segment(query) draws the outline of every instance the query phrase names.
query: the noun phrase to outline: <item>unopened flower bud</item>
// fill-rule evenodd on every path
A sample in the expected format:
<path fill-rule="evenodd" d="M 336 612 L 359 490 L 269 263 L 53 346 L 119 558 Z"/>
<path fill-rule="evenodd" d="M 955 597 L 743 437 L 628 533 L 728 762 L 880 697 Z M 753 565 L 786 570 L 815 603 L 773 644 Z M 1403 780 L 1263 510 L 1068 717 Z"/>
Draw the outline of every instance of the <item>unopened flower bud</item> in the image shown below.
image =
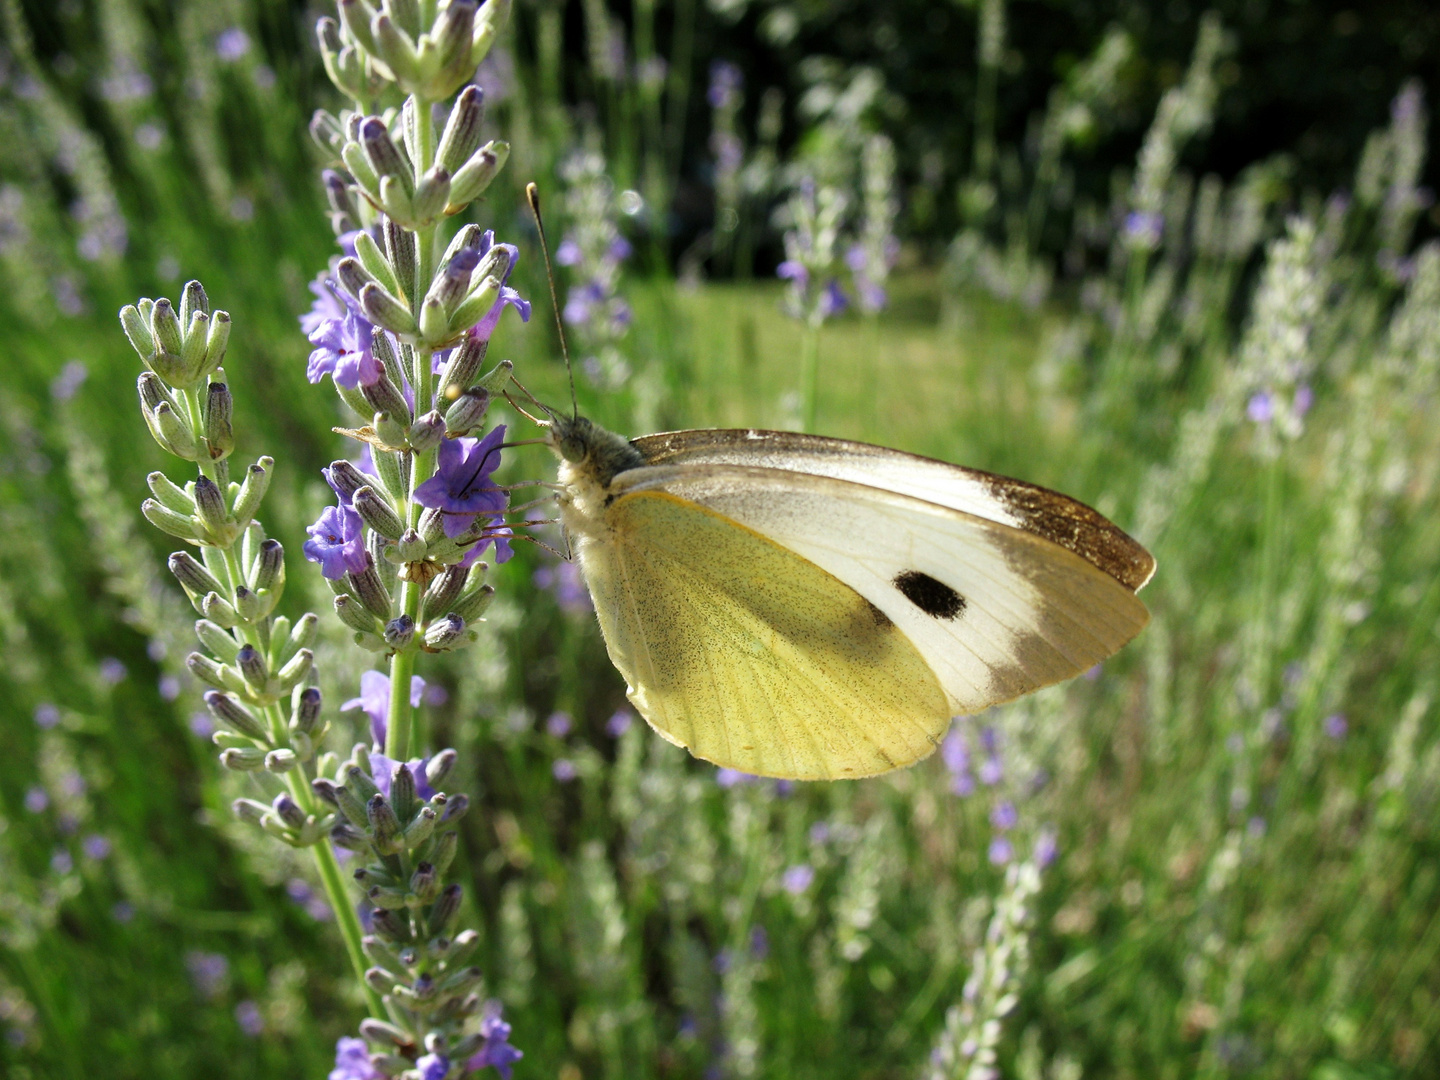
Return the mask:
<path fill-rule="evenodd" d="M 418 863 L 409 883 L 410 891 L 423 903 L 433 903 L 439 893 L 441 881 L 432 864 L 425 861 Z"/>
<path fill-rule="evenodd" d="M 417 251 L 414 233 L 409 232 L 387 217 L 384 222 L 384 236 L 386 244 L 387 259 L 393 270 L 400 290 L 398 294 L 408 299 L 416 294 L 416 279 Z"/>
<path fill-rule="evenodd" d="M 311 781 L 311 786 L 317 797 L 329 805 L 338 809 L 339 803 L 337 793 L 337 787 L 332 780 L 322 777 L 317 777 Z"/>
<path fill-rule="evenodd" d="M 433 787 L 439 787 L 449 775 L 458 758 L 457 751 L 452 748 L 447 748 L 432 756 L 427 763 L 425 772 L 428 783 Z"/>
<path fill-rule="evenodd" d="M 366 566 L 361 572 L 348 574 L 346 579 L 349 585 L 351 593 L 361 602 L 370 613 L 383 620 L 389 618 L 391 613 L 391 596 L 375 568 L 373 560 L 367 558 Z"/>
<path fill-rule="evenodd" d="M 308 649 L 301 649 L 280 669 L 277 676 L 281 693 L 290 692 L 297 685 L 308 676 L 313 665 L 313 652 Z"/>
<path fill-rule="evenodd" d="M 231 681 L 225 677 L 224 666 L 209 657 L 197 652 L 192 652 L 186 656 L 186 668 L 199 680 L 217 689 L 224 690 L 231 688 Z"/>
<path fill-rule="evenodd" d="M 369 822 L 365 804 L 350 789 L 348 785 L 335 785 L 334 790 L 336 804 L 344 816 L 354 825 L 359 828 L 368 829 Z"/>
<path fill-rule="evenodd" d="M 392 295 L 401 295 L 400 289 L 396 276 L 385 255 L 369 231 L 361 230 L 355 234 L 355 245 L 356 257 L 370 277 Z"/>
<path fill-rule="evenodd" d="M 493 140 L 473 153 L 466 163 L 452 175 L 449 202 L 445 209 L 447 214 L 457 213 L 482 194 L 498 174 L 508 159 L 511 147 L 506 141 Z"/>
<path fill-rule="evenodd" d="M 499 297 L 501 286 L 500 279 L 494 276 L 488 276 L 483 278 L 470 294 L 451 313 L 449 325 L 456 334 L 463 333 L 480 321 L 494 306 Z"/>
<path fill-rule="evenodd" d="M 473 388 L 459 395 L 457 400 L 450 406 L 445 415 L 444 421 L 446 432 L 452 438 L 469 434 L 483 424 L 490 400 L 490 394 L 483 389 Z"/>
<path fill-rule="evenodd" d="M 242 622 L 252 624 L 265 618 L 273 607 L 268 593 L 265 597 L 243 585 L 236 588 L 234 606 Z"/>
<path fill-rule="evenodd" d="M 201 643 L 216 657 L 223 663 L 233 662 L 238 654 L 240 644 L 219 625 L 207 619 L 200 619 L 195 622 L 195 632 Z"/>
<path fill-rule="evenodd" d="M 183 347 L 183 337 L 181 323 L 169 299 L 162 298 L 153 305 L 150 314 L 150 332 L 156 347 L 157 353 L 167 354 L 173 361 L 177 361 Z"/>
<path fill-rule="evenodd" d="M 170 535 L 189 541 L 199 541 L 200 531 L 193 518 L 178 513 L 164 506 L 155 499 L 148 499 L 141 503 L 142 514 L 155 526 Z"/>
<path fill-rule="evenodd" d="M 415 625 L 412 619 L 407 615 L 402 614 L 386 623 L 383 632 L 383 637 L 387 645 L 395 651 L 403 652 L 411 645 L 415 634 Z"/>
<path fill-rule="evenodd" d="M 201 475 L 195 482 L 194 493 L 197 515 L 207 530 L 217 539 L 229 533 L 228 513 L 223 496 L 218 486 L 208 477 Z"/>
<path fill-rule="evenodd" d="M 406 846 L 413 849 L 424 843 L 432 834 L 438 821 L 438 814 L 431 806 L 422 806 L 405 829 L 404 837 Z"/>
<path fill-rule="evenodd" d="M 426 559 L 428 552 L 428 546 L 415 529 L 411 528 L 405 531 L 395 545 L 395 560 L 403 563 L 416 562 Z"/>
<path fill-rule="evenodd" d="M 391 505 L 368 484 L 356 490 L 352 498 L 352 505 L 365 524 L 381 536 L 392 541 L 397 540 L 405 530 L 405 526 Z"/>
<path fill-rule="evenodd" d="M 345 625 L 356 631 L 374 633 L 378 628 L 377 618 L 364 606 L 349 594 L 334 597 L 334 607 L 337 615 Z"/>
<path fill-rule="evenodd" d="M 450 611 L 462 592 L 469 576 L 469 568 L 456 565 L 451 565 L 431 581 L 422 601 L 421 620 L 427 624 Z"/>
<path fill-rule="evenodd" d="M 480 143 L 484 115 L 483 102 L 483 92 L 479 86 L 471 84 L 460 94 L 450 112 L 437 151 L 436 158 L 453 176 L 466 162 Z"/>
<path fill-rule="evenodd" d="M 278 748 L 265 755 L 264 764 L 265 769 L 273 773 L 282 774 L 296 767 L 299 763 L 298 757 L 292 749 L 286 748 Z"/>
<path fill-rule="evenodd" d="M 205 364 L 202 375 L 214 372 L 223 364 L 228 344 L 231 326 L 230 314 L 222 310 L 214 313 L 211 318 L 207 338 Z"/>
<path fill-rule="evenodd" d="M 274 463 L 272 458 L 265 456 L 248 468 L 234 503 L 234 516 L 240 527 L 245 527 L 255 515 L 268 489 Z"/>
<path fill-rule="evenodd" d="M 169 401 L 161 401 L 152 412 L 157 440 L 163 448 L 183 460 L 196 461 L 201 455 L 195 434 L 186 419 L 182 417 Z"/>
<path fill-rule="evenodd" d="M 449 613 L 432 622 L 425 632 L 425 641 L 427 648 L 436 651 L 443 651 L 453 649 L 468 643 L 465 636 L 466 624 L 464 619 L 453 613 Z"/>
<path fill-rule="evenodd" d="M 401 825 L 393 809 L 385 798 L 378 793 L 366 804 L 367 818 L 372 834 L 372 839 L 377 849 L 384 854 L 392 854 L 398 851 L 401 834 Z"/>
<path fill-rule="evenodd" d="M 442 834 L 436 842 L 431 857 L 431 862 L 435 865 L 437 873 L 443 877 L 450 867 L 458 848 L 458 833 L 452 830 Z"/>
<path fill-rule="evenodd" d="M 181 324 L 184 329 L 183 343 L 180 355 L 180 364 L 185 373 L 186 382 L 193 383 L 206 373 L 206 362 L 207 340 L 210 320 L 208 314 L 196 311 L 190 318 L 181 320 Z"/>
<path fill-rule="evenodd" d="M 231 748 L 223 751 L 219 756 L 219 760 L 222 766 L 233 771 L 254 772 L 264 768 L 266 763 L 266 752 L 258 748 Z"/>
<path fill-rule="evenodd" d="M 371 483 L 371 479 L 350 462 L 345 460 L 336 460 L 324 471 L 326 479 L 342 500 L 349 501 L 358 489 Z"/>
<path fill-rule="evenodd" d="M 232 629 L 242 623 L 242 619 L 232 604 L 217 593 L 211 592 L 200 598 L 199 608 L 204 617 L 225 629 Z"/>
<path fill-rule="evenodd" d="M 266 590 L 275 591 L 284 585 L 284 547 L 276 540 L 268 539 L 263 541 L 252 563 L 250 574 L 250 584 L 256 590 Z"/>
<path fill-rule="evenodd" d="M 417 92 L 420 73 L 419 62 L 414 43 L 386 11 L 382 11 L 370 21 L 375 53 L 394 74 L 396 81 L 406 93 Z M 368 122 L 362 129 L 362 135 L 370 126 Z"/>
<path fill-rule="evenodd" d="M 255 800 L 246 798 L 238 798 L 232 802 L 232 811 L 237 818 L 248 823 L 258 826 L 265 815 L 269 812 L 271 808 Z"/>
<path fill-rule="evenodd" d="M 287 825 L 294 829 L 301 829 L 306 824 L 306 815 L 287 792 L 277 795 L 272 803 L 272 809 Z"/>
<path fill-rule="evenodd" d="M 179 316 L 180 324 L 188 326 L 193 316 L 199 312 L 209 317 L 211 310 L 209 300 L 201 282 L 197 280 L 190 280 L 183 288 Z"/>
<path fill-rule="evenodd" d="M 290 726 L 293 731 L 304 733 L 312 733 L 319 724 L 322 701 L 321 691 L 315 687 L 305 687 L 296 695 L 292 707 Z"/>
<path fill-rule="evenodd" d="M 485 584 L 466 592 L 454 605 L 451 611 L 469 623 L 473 623 L 479 620 L 492 601 L 495 594 L 493 586 Z"/>
<path fill-rule="evenodd" d="M 120 312 L 120 318 L 124 332 L 139 356 L 148 364 L 150 358 L 155 351 L 155 341 L 151 332 L 148 319 L 136 305 L 126 305 Z M 142 306 L 149 301 L 142 301 Z M 154 377 L 153 372 L 147 373 Z"/>
<path fill-rule="evenodd" d="M 415 421 L 408 434 L 408 440 L 412 449 L 420 454 L 437 447 L 445 435 L 446 429 L 445 420 L 438 411 L 433 410 Z"/>
<path fill-rule="evenodd" d="M 423 226 L 431 223 L 444 211 L 450 201 L 451 177 L 449 170 L 437 163 L 421 177 L 415 188 L 412 212 L 414 224 Z"/>
<path fill-rule="evenodd" d="M 202 564 L 187 552 L 175 552 L 170 555 L 168 562 L 169 569 L 189 594 L 202 596 L 210 592 L 220 592 L 223 586 Z"/>
<path fill-rule="evenodd" d="M 203 699 L 208 711 L 218 722 L 243 735 L 261 742 L 268 742 L 268 735 L 262 722 L 242 704 L 229 695 L 216 690 L 206 691 Z"/>
<path fill-rule="evenodd" d="M 240 671 L 246 683 L 256 695 L 264 694 L 269 676 L 268 667 L 262 653 L 253 646 L 247 644 L 237 653 L 236 666 Z"/>
<path fill-rule="evenodd" d="M 460 884 L 452 884 L 445 888 L 440 897 L 432 907 L 428 923 L 432 933 L 446 931 L 459 910 L 463 894 Z"/>

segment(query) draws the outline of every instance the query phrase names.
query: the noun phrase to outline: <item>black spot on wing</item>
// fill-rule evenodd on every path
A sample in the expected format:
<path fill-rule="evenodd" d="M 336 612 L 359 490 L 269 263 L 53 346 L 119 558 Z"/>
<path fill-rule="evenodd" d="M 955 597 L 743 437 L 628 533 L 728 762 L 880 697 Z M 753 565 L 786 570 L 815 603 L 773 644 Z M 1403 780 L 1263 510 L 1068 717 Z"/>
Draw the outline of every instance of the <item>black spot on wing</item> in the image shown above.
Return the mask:
<path fill-rule="evenodd" d="M 953 620 L 963 613 L 967 600 L 952 588 L 923 572 L 907 570 L 896 575 L 892 583 L 905 597 L 927 614 L 938 619 Z"/>

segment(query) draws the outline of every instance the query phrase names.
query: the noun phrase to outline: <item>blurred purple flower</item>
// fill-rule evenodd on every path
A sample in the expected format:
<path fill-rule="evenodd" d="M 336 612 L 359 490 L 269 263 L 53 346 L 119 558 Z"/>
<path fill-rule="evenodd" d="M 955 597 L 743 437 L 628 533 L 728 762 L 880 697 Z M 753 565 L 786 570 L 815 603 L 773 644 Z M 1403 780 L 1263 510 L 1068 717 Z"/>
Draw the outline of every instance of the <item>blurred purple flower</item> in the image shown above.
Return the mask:
<path fill-rule="evenodd" d="M 1013 802 L 1009 800 L 1003 800 L 995 805 L 991 812 L 990 817 L 991 824 L 997 829 L 1004 831 L 1014 828 L 1018 824 L 1019 818 L 1018 812 Z"/>
<path fill-rule="evenodd" d="M 1058 854 L 1058 834 L 1055 828 L 1047 825 L 1040 829 L 1034 845 L 1033 858 L 1037 867 L 1043 870 L 1053 863 Z"/>
<path fill-rule="evenodd" d="M 379 790 L 386 798 L 390 797 L 392 780 L 401 763 L 382 754 L 371 752 L 368 756 L 372 779 Z M 417 795 L 423 802 L 433 798 L 437 792 L 429 782 L 426 773 L 429 757 L 412 759 L 405 763 L 413 778 Z"/>
<path fill-rule="evenodd" d="M 1342 714 L 1336 713 L 1328 716 L 1323 720 L 1322 725 L 1327 736 L 1336 741 L 1343 739 L 1348 734 L 1348 719 Z"/>
<path fill-rule="evenodd" d="M 359 708 L 370 717 L 372 741 L 376 749 L 383 748 L 387 733 L 387 721 L 390 693 L 390 677 L 381 671 L 369 670 L 360 675 L 360 695 L 341 704 L 341 712 Z M 426 688 L 426 681 L 419 676 L 412 676 L 410 686 L 410 703 L 413 708 L 419 706 Z"/>
<path fill-rule="evenodd" d="M 556 738 L 564 738 L 570 731 L 572 727 L 572 720 L 569 714 L 563 711 L 556 711 L 547 718 L 545 726 L 547 733 Z"/>
<path fill-rule="evenodd" d="M 741 785 L 752 783 L 758 780 L 758 777 L 732 769 L 723 767 L 718 769 L 715 778 L 717 783 L 721 788 L 728 789 Z"/>
<path fill-rule="evenodd" d="M 135 913 L 135 909 L 133 905 L 126 901 L 118 901 L 111 907 L 111 916 L 114 921 L 121 924 L 126 924 L 133 920 Z"/>
<path fill-rule="evenodd" d="M 48 794 L 42 786 L 34 785 L 27 789 L 23 801 L 24 808 L 31 814 L 41 814 L 48 808 L 50 802 Z"/>
<path fill-rule="evenodd" d="M 710 80 L 707 92 L 707 100 L 712 108 L 718 109 L 733 106 L 743 86 L 743 73 L 737 65 L 724 60 L 715 60 L 710 67 Z"/>
<path fill-rule="evenodd" d="M 1014 851 L 1012 842 L 1006 837 L 1002 836 L 992 839 L 988 849 L 988 857 L 990 862 L 995 865 L 1005 865 L 1013 859 Z"/>
<path fill-rule="evenodd" d="M 86 857 L 92 860 L 99 861 L 108 857 L 112 851 L 112 845 L 109 839 L 99 834 L 90 834 L 82 841 L 82 850 Z"/>
<path fill-rule="evenodd" d="M 1124 231 L 1128 240 L 1135 245 L 1150 248 L 1158 246 L 1162 233 L 1164 221 L 1160 214 L 1135 211 L 1127 214 L 1124 225 Z"/>
<path fill-rule="evenodd" d="M 1274 408 L 1272 396 L 1267 391 L 1262 391 L 1255 394 L 1248 400 L 1246 408 L 1247 415 L 1250 420 L 1258 424 L 1269 423 L 1274 417 Z"/>
<path fill-rule="evenodd" d="M 257 1004 L 253 1001 L 247 999 L 240 1002 L 236 1005 L 234 1012 L 236 1021 L 242 1032 L 253 1039 L 259 1036 L 264 1032 L 265 1026 L 263 1016 Z"/>
<path fill-rule="evenodd" d="M 1314 398 L 1313 391 L 1308 384 L 1301 384 L 1296 388 L 1293 401 L 1293 409 L 1297 418 L 1303 418 L 1312 407 Z"/>
<path fill-rule="evenodd" d="M 52 729 L 58 725 L 61 718 L 59 709 L 53 704 L 46 702 L 36 706 L 33 715 L 34 721 L 39 728 L 46 730 Z"/>
<path fill-rule="evenodd" d="M 622 708 L 613 714 L 606 722 L 606 730 L 610 737 L 617 739 L 624 735 L 629 729 L 633 722 L 633 715 L 627 710 Z"/>
<path fill-rule="evenodd" d="M 64 402 L 73 398 L 88 377 L 88 367 L 79 359 L 67 361 L 50 384 L 50 393 L 54 400 Z"/>
<path fill-rule="evenodd" d="M 798 896 L 807 891 L 813 882 L 815 875 L 813 868 L 806 864 L 797 864 L 786 869 L 782 875 L 781 884 L 785 891 L 794 896 Z"/>
<path fill-rule="evenodd" d="M 191 715 L 189 723 L 190 730 L 197 736 L 203 739 L 209 739 L 216 729 L 213 720 L 207 712 L 197 712 Z"/>
<path fill-rule="evenodd" d="M 501 1019 L 502 1008 L 500 1002 L 492 1000 L 486 1003 L 479 1033 L 487 1040 L 481 1050 L 470 1058 L 466 1064 L 467 1071 L 476 1071 L 488 1066 L 494 1067 L 503 1080 L 512 1080 L 514 1063 L 523 1057 L 523 1053 L 508 1043 L 512 1027 Z"/>
<path fill-rule="evenodd" d="M 124 679 L 128 673 L 124 664 L 115 657 L 105 657 L 99 663 L 99 674 L 102 681 L 108 685 L 115 685 Z"/>
<path fill-rule="evenodd" d="M 228 982 L 229 970 L 228 958 L 220 954 L 193 950 L 185 954 L 185 964 L 193 985 L 200 996 L 208 1000 L 213 1000 L 223 993 Z"/>
<path fill-rule="evenodd" d="M 532 579 L 536 587 L 552 591 L 561 609 L 570 613 L 584 613 L 593 609 L 589 593 L 578 565 L 574 562 L 564 561 L 552 566 L 541 566 L 534 572 Z"/>
<path fill-rule="evenodd" d="M 244 56 L 250 49 L 250 39 L 243 29 L 232 27 L 222 32 L 217 38 L 215 48 L 217 56 L 224 62 L 235 62 Z"/>
<path fill-rule="evenodd" d="M 71 873 L 74 867 L 73 858 L 67 850 L 61 848 L 54 851 L 49 864 L 53 872 L 62 876 Z"/>
<path fill-rule="evenodd" d="M 179 679 L 171 675 L 164 675 L 159 679 L 157 688 L 159 696 L 166 701 L 174 701 L 179 697 L 182 687 Z"/>
<path fill-rule="evenodd" d="M 552 774 L 555 780 L 562 783 L 568 783 L 576 779 L 578 775 L 578 770 L 574 762 L 567 758 L 561 758 L 554 761 L 552 765 Z"/>
<path fill-rule="evenodd" d="M 583 256 L 579 245 L 572 237 L 565 237 L 557 247 L 555 253 L 555 263 L 567 267 L 579 264 Z"/>
<path fill-rule="evenodd" d="M 328 1080 L 383 1080 L 384 1075 L 371 1064 L 367 1045 L 362 1039 L 350 1037 L 341 1037 L 336 1044 L 335 1068 L 329 1073 Z"/>
<path fill-rule="evenodd" d="M 444 1080 L 450 1069 L 449 1059 L 440 1054 L 430 1053 L 419 1058 L 416 1062 L 416 1070 L 418 1074 L 418 1080 Z"/>

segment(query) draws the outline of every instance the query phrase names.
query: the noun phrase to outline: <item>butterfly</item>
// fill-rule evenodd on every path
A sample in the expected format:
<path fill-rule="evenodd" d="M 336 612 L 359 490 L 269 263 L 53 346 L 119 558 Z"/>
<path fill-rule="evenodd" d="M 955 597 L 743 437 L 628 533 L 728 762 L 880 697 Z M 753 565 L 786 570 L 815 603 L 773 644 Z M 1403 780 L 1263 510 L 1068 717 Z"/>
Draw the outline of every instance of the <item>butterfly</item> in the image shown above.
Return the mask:
<path fill-rule="evenodd" d="M 559 457 L 559 512 L 592 597 L 610 658 L 625 679 L 632 704 L 663 737 L 718 765 L 751 774 L 801 780 L 860 778 L 909 765 L 931 754 L 955 714 L 971 714 L 1081 673 L 1119 650 L 1145 627 L 1149 613 L 1135 594 L 1153 575 L 1155 559 L 1139 544 L 1091 508 L 1056 492 L 1000 476 L 872 445 L 796 433 L 754 430 L 689 430 L 625 440 L 580 416 L 550 413 L 546 440 Z"/>

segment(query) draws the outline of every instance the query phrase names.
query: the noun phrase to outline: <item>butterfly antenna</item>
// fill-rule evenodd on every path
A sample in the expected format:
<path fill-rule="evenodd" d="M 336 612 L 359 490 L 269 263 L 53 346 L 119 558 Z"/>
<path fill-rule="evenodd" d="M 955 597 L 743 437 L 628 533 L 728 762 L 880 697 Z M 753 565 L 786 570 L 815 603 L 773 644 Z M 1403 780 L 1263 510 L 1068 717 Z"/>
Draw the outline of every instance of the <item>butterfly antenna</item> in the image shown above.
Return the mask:
<path fill-rule="evenodd" d="M 563 328 L 549 252 L 541 214 L 538 189 L 534 181 L 526 185 L 526 195 L 528 204 L 537 227 L 547 275 L 547 279 L 560 345 L 567 369 L 572 400 L 572 415 L 578 417 L 578 409 L 572 363 L 569 355 Z"/>

